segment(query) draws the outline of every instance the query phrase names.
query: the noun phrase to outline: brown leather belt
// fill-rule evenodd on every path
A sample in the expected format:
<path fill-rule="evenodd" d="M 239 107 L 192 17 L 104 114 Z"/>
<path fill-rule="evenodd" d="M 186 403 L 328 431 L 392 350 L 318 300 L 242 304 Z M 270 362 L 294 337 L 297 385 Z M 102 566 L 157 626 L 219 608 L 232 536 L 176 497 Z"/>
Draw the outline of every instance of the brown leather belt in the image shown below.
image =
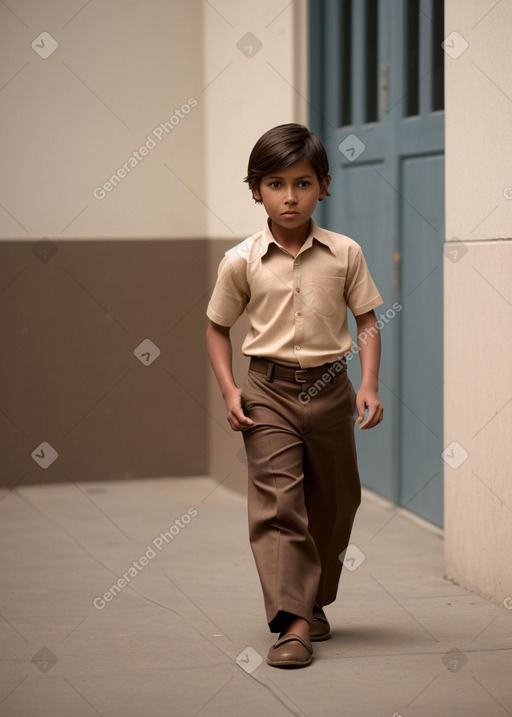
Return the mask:
<path fill-rule="evenodd" d="M 251 357 L 249 369 L 265 375 L 270 382 L 274 378 L 300 383 L 304 383 L 322 378 L 326 373 L 332 378 L 346 370 L 346 359 L 342 358 L 332 363 L 326 363 L 321 366 L 304 369 L 297 369 L 276 363 L 264 358 L 258 357 Z"/>

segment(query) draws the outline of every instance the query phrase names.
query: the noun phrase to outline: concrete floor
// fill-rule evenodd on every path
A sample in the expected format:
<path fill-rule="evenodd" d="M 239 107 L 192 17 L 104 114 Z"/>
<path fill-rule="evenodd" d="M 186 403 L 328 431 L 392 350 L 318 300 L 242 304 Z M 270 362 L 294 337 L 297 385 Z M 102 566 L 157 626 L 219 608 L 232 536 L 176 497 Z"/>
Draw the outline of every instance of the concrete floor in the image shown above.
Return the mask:
<path fill-rule="evenodd" d="M 264 658 L 273 639 L 265 622 L 261 591 L 248 542 L 245 499 L 223 488 L 207 477 L 123 482 L 28 486 L 0 493 L 0 510 L 2 558 L 0 613 L 1 654 L 0 715 L 11 717 L 49 715 L 53 717 L 212 716 L 285 717 L 291 715 L 389 717 L 512 716 L 512 610 L 492 604 L 443 579 L 442 535 L 369 493 L 365 493 L 352 538 L 353 543 L 337 601 L 326 609 L 333 629 L 333 639 L 316 645 L 313 665 L 301 670 L 279 670 L 265 665 Z M 111 592 L 110 587 L 126 572 L 125 585 Z"/>

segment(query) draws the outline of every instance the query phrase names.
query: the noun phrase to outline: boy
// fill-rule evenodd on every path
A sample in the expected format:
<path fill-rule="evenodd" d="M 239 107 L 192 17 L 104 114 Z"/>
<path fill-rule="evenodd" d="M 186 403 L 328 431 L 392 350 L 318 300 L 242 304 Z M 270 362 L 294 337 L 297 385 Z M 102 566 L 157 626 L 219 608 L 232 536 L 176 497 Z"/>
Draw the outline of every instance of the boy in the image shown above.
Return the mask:
<path fill-rule="evenodd" d="M 382 420 L 383 408 L 377 393 L 380 356 L 380 337 L 373 309 L 383 302 L 368 270 L 359 245 L 347 237 L 319 228 L 311 217 L 318 202 L 329 196 L 330 175 L 326 153 L 321 141 L 304 126 L 287 123 L 269 130 L 258 140 L 250 156 L 246 180 L 256 202 L 263 204 L 269 218 L 264 229 L 227 252 L 219 267 L 218 278 L 208 307 L 207 352 L 227 407 L 227 418 L 232 429 L 243 433 L 249 472 L 248 505 L 250 542 L 263 592 L 269 630 L 280 635 L 269 651 L 266 663 L 275 667 L 302 667 L 312 663 L 312 642 L 330 638 L 330 626 L 322 607 L 335 601 L 342 565 L 340 555 L 347 547 L 361 492 L 353 432 L 355 404 L 360 425 L 367 408 L 369 416 L 361 428 L 372 428 Z M 249 372 L 240 391 L 232 376 L 230 328 L 246 309 L 251 325 L 241 350 L 251 358 Z M 352 342 L 347 325 L 347 305 L 355 316 L 358 332 L 362 377 L 357 397 L 347 374 L 345 357 L 351 353 Z"/>

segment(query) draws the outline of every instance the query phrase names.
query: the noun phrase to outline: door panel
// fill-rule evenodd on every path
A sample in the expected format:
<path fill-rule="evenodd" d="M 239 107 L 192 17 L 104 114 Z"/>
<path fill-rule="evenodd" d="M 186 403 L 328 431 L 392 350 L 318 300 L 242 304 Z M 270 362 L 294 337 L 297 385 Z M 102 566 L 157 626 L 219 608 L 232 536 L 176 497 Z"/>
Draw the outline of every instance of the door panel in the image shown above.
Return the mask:
<path fill-rule="evenodd" d="M 331 196 L 320 205 L 317 220 L 323 226 L 354 238 L 361 246 L 385 304 L 376 310 L 377 316 L 391 312 L 395 301 L 403 308 L 385 321 L 381 333 L 383 349 L 379 392 L 385 407 L 385 422 L 369 432 L 356 431 L 361 478 L 364 485 L 436 523 L 442 525 L 442 252 L 444 217 L 443 184 L 444 173 L 443 52 L 443 2 L 439 0 L 310 0 L 310 126 L 324 141 L 331 163 Z M 357 389 L 360 379 L 359 360 L 350 361 L 349 373 Z M 352 336 L 356 336 L 355 320 L 351 319 Z"/>
<path fill-rule="evenodd" d="M 402 265 L 401 290 L 403 309 L 400 315 L 401 325 L 400 360 L 401 369 L 399 394 L 402 402 L 402 412 L 400 443 L 400 503 L 422 516 L 438 524 L 442 523 L 442 471 L 440 458 L 442 435 L 441 391 L 442 343 L 439 330 L 442 325 L 442 255 L 444 212 L 444 158 L 438 155 L 407 158 L 402 162 L 402 184 L 405 198 L 402 204 Z"/>
<path fill-rule="evenodd" d="M 362 163 L 347 168 L 343 175 L 342 186 L 333 187 L 332 195 L 336 200 L 336 208 L 344 218 L 341 231 L 351 237 L 370 237 L 363 249 L 373 277 L 383 296 L 386 308 L 392 304 L 383 288 L 391 286 L 393 279 L 393 256 L 388 252 L 389 239 L 383 231 L 383 218 L 390 212 L 390 191 L 371 167 Z M 396 501 L 398 500 L 396 477 L 396 461 L 392 421 L 386 421 L 370 432 L 357 432 L 359 468 L 364 484 L 369 488 Z M 386 413 L 397 400 L 389 388 L 394 384 L 393 369 L 393 356 L 397 338 L 391 321 L 381 335 L 383 347 L 381 369 L 381 400 L 385 403 Z M 349 364 L 349 376 L 355 387 L 360 385 L 360 361 L 355 357 Z M 349 312 L 350 333 L 354 338 L 358 335 L 355 321 Z M 376 469 L 375 455 L 379 456 L 378 469 Z M 381 163 L 375 161 L 374 166 L 379 167 Z"/>

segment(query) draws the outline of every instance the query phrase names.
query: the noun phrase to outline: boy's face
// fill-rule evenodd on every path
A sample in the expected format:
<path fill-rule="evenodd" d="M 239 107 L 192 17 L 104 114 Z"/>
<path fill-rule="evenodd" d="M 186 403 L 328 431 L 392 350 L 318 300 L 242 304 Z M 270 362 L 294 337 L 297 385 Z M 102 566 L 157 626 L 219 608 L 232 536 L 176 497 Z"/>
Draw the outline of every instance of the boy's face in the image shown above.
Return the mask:
<path fill-rule="evenodd" d="M 261 181 L 259 188 L 253 190 L 253 195 L 256 200 L 261 200 L 271 221 L 284 228 L 291 229 L 296 229 L 304 224 L 309 220 L 315 209 L 318 202 L 323 200 L 327 194 L 330 178 L 326 176 L 320 183 L 312 166 L 307 160 L 301 160 L 284 169 L 264 176 Z"/>

